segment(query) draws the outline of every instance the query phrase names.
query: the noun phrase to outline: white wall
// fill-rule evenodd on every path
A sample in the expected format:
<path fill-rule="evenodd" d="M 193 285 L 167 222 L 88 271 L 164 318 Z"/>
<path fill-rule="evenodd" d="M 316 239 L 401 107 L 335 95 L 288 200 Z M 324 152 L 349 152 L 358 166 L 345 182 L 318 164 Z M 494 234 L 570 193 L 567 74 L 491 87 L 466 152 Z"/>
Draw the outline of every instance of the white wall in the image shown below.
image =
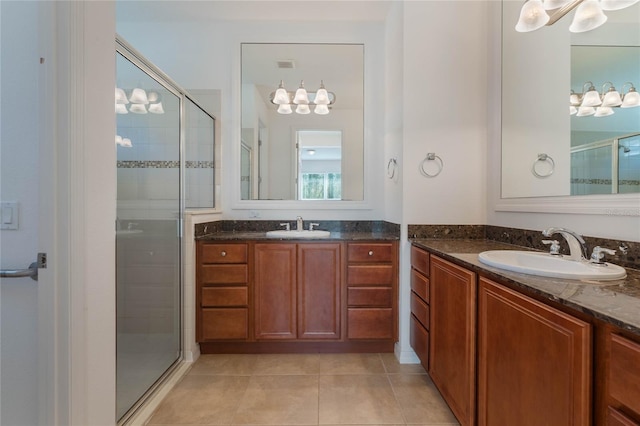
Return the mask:
<path fill-rule="evenodd" d="M 338 21 L 318 25 L 302 22 L 272 22 L 250 21 L 219 22 L 164 23 L 161 27 L 156 24 L 123 22 L 118 24 L 118 33 L 157 66 L 185 87 L 222 90 L 223 104 L 220 119 L 221 126 L 222 166 L 222 207 L 225 218 L 238 219 L 256 215 L 263 219 L 278 218 L 291 214 L 290 210 L 295 208 L 295 213 L 314 219 L 382 219 L 384 206 L 384 193 L 377 189 L 383 186 L 384 172 L 383 156 L 384 106 L 384 91 L 379 89 L 384 86 L 384 29 L 382 23 Z M 314 205 L 283 203 L 276 205 L 236 203 L 240 192 L 239 172 L 240 110 L 240 43 L 245 42 L 292 42 L 365 43 L 365 96 L 366 100 L 364 137 L 365 143 L 365 196 L 368 203 L 361 203 L 352 210 L 332 207 L 318 208 Z M 190 57 L 202 56 L 202 52 L 212 52 L 205 67 L 192 67 Z"/>
<path fill-rule="evenodd" d="M 485 222 L 485 170 L 487 106 L 487 3 L 475 1 L 449 1 L 424 2 L 405 2 L 404 9 L 404 60 L 403 169 L 403 185 L 404 201 L 403 224 L 481 224 Z M 419 171 L 418 166 L 428 153 L 434 153 L 443 159 L 444 165 L 442 172 L 436 178 L 425 178 Z"/>

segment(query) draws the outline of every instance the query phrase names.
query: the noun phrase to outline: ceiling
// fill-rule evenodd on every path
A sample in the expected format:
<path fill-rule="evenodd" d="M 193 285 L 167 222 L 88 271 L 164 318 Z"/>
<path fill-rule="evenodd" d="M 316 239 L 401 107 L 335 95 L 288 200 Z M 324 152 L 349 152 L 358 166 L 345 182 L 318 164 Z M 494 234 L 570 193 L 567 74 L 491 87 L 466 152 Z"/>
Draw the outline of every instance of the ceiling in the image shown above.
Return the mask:
<path fill-rule="evenodd" d="M 121 22 L 191 22 L 248 20 L 271 21 L 293 20 L 298 21 L 384 21 L 392 1 L 388 0 L 328 0 L 324 1 L 312 0 L 279 1 L 267 0 L 169 0 L 165 1 L 139 0 L 117 0 L 117 20 Z"/>

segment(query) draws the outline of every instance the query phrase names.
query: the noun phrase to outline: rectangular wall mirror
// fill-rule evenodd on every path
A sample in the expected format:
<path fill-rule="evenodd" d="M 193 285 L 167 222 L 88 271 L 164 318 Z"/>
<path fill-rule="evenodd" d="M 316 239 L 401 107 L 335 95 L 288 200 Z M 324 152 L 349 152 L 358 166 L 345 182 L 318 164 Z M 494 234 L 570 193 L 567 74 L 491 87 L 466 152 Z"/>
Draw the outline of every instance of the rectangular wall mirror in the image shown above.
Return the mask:
<path fill-rule="evenodd" d="M 640 193 L 640 106 L 627 108 L 616 106 L 597 115 L 578 116 L 577 110 L 570 110 L 570 94 L 573 90 L 579 99 L 593 86 L 601 98 L 613 87 L 621 94 L 627 94 L 632 86 L 640 91 L 640 3 L 622 10 L 607 12 L 608 21 L 597 29 L 582 33 L 572 33 L 568 30 L 574 11 L 554 24 L 529 33 L 519 33 L 514 28 L 523 2 L 503 1 L 502 79 L 502 198 L 636 193 Z"/>
<path fill-rule="evenodd" d="M 242 96 L 241 139 L 241 200 L 327 200 L 362 201 L 364 192 L 364 44 L 322 44 L 242 43 L 241 48 L 241 92 Z M 297 90 L 303 85 L 307 93 L 307 98 L 296 99 Z M 283 98 L 275 94 L 281 85 L 284 90 Z"/>

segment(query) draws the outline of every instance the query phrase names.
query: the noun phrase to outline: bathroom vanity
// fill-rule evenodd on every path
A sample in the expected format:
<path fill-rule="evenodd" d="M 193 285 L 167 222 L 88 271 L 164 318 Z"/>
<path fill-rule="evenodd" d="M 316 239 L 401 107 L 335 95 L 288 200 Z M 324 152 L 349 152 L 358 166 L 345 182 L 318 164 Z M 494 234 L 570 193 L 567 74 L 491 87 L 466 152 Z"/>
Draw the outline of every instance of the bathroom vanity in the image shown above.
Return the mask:
<path fill-rule="evenodd" d="M 226 233 L 222 232 L 199 237 L 196 242 L 196 337 L 202 353 L 319 352 L 392 352 L 398 333 L 398 237 L 394 235 L 363 233 L 332 233 L 330 237 L 319 239 L 289 239 L 267 238 L 265 232 Z"/>
<path fill-rule="evenodd" d="M 546 278 L 505 271 L 478 262 L 478 253 L 488 250 L 514 249 L 514 246 L 486 240 L 418 240 L 413 241 L 411 257 L 411 344 L 436 385 L 462 425 L 538 425 L 542 424 L 583 425 L 640 425 L 640 271 L 627 269 L 628 276 L 624 279 L 607 282 L 591 282 Z"/>

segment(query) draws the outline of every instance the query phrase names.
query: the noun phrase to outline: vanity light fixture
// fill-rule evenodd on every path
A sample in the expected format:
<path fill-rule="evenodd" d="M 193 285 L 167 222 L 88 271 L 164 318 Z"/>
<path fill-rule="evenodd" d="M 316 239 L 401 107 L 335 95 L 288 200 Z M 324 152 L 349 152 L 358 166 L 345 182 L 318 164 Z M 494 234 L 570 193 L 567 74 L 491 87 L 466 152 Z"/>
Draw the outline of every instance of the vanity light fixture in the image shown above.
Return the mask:
<path fill-rule="evenodd" d="M 583 86 L 583 93 L 575 93 L 572 89 L 569 97 L 570 115 L 575 115 L 579 117 L 593 115 L 596 117 L 602 117 L 611 115 L 615 112 L 613 108 L 619 107 L 624 108 L 636 107 L 640 106 L 640 95 L 632 83 L 628 82 L 623 85 L 620 93 L 611 82 L 605 82 L 602 86 L 602 92 L 598 94 L 592 82 L 588 81 Z M 623 93 L 626 86 L 629 86 L 627 93 Z"/>
<path fill-rule="evenodd" d="M 275 92 L 270 93 L 270 102 L 278 106 L 277 112 L 281 114 L 291 114 L 294 110 L 298 114 L 306 115 L 311 113 L 312 107 L 314 113 L 320 115 L 327 115 L 330 111 L 330 106 L 334 104 L 336 98 L 334 93 L 327 91 L 322 80 L 319 89 L 315 92 L 307 92 L 304 86 L 304 81 L 301 81 L 300 85 L 295 94 L 286 90 L 284 86 L 284 82 L 281 80 L 279 85 Z"/>
<path fill-rule="evenodd" d="M 128 99 L 125 92 L 122 88 L 115 87 L 115 110 L 116 114 L 126 114 L 130 112 L 138 114 L 146 114 L 149 112 L 155 114 L 164 114 L 164 109 L 161 100 L 161 95 L 156 92 L 147 92 L 143 89 L 139 88 L 135 88 L 131 91 L 131 95 Z"/>
<path fill-rule="evenodd" d="M 623 92 L 626 85 L 630 85 L 630 89 L 627 93 L 623 95 L 623 101 L 620 107 L 623 108 L 636 107 L 640 106 L 640 93 L 637 92 L 635 87 L 631 82 L 627 82 L 622 86 Z"/>
<path fill-rule="evenodd" d="M 570 27 L 569 31 L 576 33 L 589 31 L 599 27 L 607 21 L 607 17 L 603 11 L 611 11 L 620 10 L 630 6 L 636 3 L 640 0 L 526 0 L 520 12 L 519 19 L 515 27 L 516 31 L 521 32 L 528 32 L 536 30 L 544 26 L 548 26 L 552 25 L 571 11 L 577 9 Z"/>

